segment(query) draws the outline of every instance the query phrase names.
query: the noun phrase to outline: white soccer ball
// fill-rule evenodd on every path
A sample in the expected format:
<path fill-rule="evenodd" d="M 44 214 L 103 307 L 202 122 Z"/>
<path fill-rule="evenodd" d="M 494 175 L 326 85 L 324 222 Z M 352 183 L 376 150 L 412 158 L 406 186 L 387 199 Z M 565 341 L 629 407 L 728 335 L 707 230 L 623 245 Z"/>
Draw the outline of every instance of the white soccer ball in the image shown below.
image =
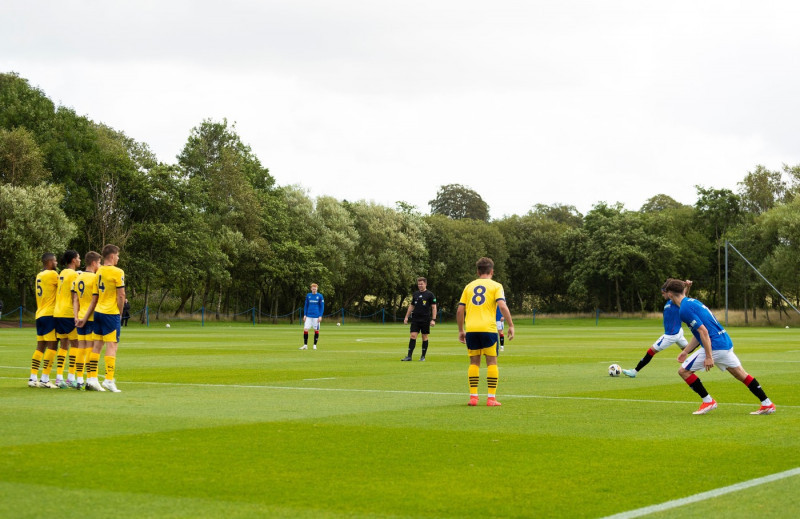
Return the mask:
<path fill-rule="evenodd" d="M 342 323 L 338 322 L 337 321 L 336 326 L 341 326 L 341 324 Z"/>
<path fill-rule="evenodd" d="M 621 366 L 617 364 L 611 364 L 608 368 L 608 374 L 612 377 L 617 377 L 621 374 L 622 370 Z"/>
<path fill-rule="evenodd" d="M 170 328 L 170 324 L 168 322 L 166 325 L 166 328 Z"/>
<path fill-rule="evenodd" d="M 784 328 L 789 329 L 790 327 L 788 325 Z"/>

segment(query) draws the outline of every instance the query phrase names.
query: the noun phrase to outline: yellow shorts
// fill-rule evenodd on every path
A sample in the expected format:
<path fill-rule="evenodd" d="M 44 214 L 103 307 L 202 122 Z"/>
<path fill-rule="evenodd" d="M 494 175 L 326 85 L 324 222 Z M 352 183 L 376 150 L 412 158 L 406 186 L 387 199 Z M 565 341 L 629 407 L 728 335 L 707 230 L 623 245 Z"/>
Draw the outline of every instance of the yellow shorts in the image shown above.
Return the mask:
<path fill-rule="evenodd" d="M 471 357 L 484 355 L 497 357 L 497 346 L 496 344 L 491 347 L 475 350 L 468 349 L 468 355 Z"/>

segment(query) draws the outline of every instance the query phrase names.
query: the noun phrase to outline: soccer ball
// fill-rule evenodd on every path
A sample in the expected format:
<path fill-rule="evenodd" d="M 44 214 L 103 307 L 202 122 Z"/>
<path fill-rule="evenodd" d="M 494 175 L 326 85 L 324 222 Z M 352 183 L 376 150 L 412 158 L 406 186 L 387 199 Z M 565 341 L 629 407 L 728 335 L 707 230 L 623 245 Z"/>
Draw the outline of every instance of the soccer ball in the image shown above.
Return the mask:
<path fill-rule="evenodd" d="M 170 328 L 170 324 L 168 322 L 166 325 L 166 328 Z"/>
<path fill-rule="evenodd" d="M 622 368 L 617 364 L 611 364 L 608 368 L 608 374 L 612 377 L 617 377 L 621 374 Z"/>
<path fill-rule="evenodd" d="M 341 326 L 341 324 L 342 323 L 338 322 L 337 321 L 336 326 Z"/>

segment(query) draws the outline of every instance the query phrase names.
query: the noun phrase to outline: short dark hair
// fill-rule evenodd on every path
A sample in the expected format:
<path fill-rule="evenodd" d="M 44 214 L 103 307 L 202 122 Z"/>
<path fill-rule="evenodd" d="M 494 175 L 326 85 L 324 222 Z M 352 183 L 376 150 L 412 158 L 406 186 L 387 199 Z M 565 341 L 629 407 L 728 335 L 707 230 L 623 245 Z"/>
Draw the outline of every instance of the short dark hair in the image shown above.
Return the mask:
<path fill-rule="evenodd" d="M 119 249 L 120 248 L 115 245 L 111 244 L 108 244 L 103 247 L 102 252 L 102 257 L 105 258 L 113 254 L 117 254 L 119 253 Z"/>
<path fill-rule="evenodd" d="M 679 279 L 675 279 L 669 278 L 665 283 L 661 289 L 666 292 L 671 292 L 675 293 L 680 294 L 684 293 L 685 287 L 685 282 Z"/>
<path fill-rule="evenodd" d="M 477 261 L 476 266 L 479 275 L 489 274 L 493 271 L 494 263 L 492 259 L 487 257 L 482 257 Z"/>
<path fill-rule="evenodd" d="M 64 252 L 64 253 L 61 260 L 61 264 L 66 266 L 67 265 L 71 262 L 79 255 L 77 251 L 73 250 L 68 250 Z"/>
<path fill-rule="evenodd" d="M 48 262 L 56 257 L 54 253 L 50 252 L 47 252 L 42 255 L 41 259 L 42 263 Z"/>
<path fill-rule="evenodd" d="M 100 260 L 102 256 L 98 253 L 94 251 L 89 251 L 85 256 L 84 260 L 86 265 L 88 265 L 95 262 Z"/>
<path fill-rule="evenodd" d="M 427 285 L 427 279 L 424 277 L 418 277 L 417 280 L 417 282 L 422 281 L 426 283 Z"/>

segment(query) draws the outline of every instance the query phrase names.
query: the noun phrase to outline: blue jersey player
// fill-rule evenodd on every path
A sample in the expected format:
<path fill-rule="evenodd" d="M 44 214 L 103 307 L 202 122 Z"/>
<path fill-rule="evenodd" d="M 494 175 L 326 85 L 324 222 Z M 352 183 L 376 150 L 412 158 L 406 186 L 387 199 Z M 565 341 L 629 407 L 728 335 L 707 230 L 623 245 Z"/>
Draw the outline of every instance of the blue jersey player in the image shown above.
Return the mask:
<path fill-rule="evenodd" d="M 310 286 L 311 292 L 306 295 L 304 306 L 304 314 L 305 318 L 304 322 L 303 345 L 298 349 L 303 350 L 307 350 L 309 330 L 313 327 L 314 333 L 313 349 L 316 350 L 319 336 L 320 322 L 324 314 L 324 298 L 322 294 L 318 293 L 318 285 L 313 282 Z"/>
<path fill-rule="evenodd" d="M 685 285 L 683 281 L 673 279 L 666 283 L 666 292 L 672 302 L 680 308 L 680 319 L 690 327 L 693 336 L 676 360 L 682 363 L 678 373 L 682 378 L 702 399 L 702 405 L 692 414 L 705 414 L 717 408 L 717 403 L 710 395 L 694 372 L 702 370 L 708 371 L 716 365 L 720 370 L 727 371 L 738 380 L 745 384 L 748 388 L 761 402 L 760 408 L 750 414 L 760 415 L 774 413 L 776 409 L 756 379 L 745 371 L 734 352 L 731 338 L 706 306 L 698 300 L 686 297 L 684 293 Z M 696 347 L 697 351 L 689 355 Z"/>
<path fill-rule="evenodd" d="M 499 337 L 499 351 L 504 351 L 504 342 L 505 338 L 504 331 L 504 322 L 505 318 L 503 316 L 499 307 L 498 306 L 496 313 L 496 325 Z"/>
<path fill-rule="evenodd" d="M 666 294 L 666 282 L 661 289 L 662 296 L 666 301 L 663 311 L 663 316 L 664 334 L 650 347 L 634 369 L 623 369 L 622 372 L 629 377 L 636 377 L 637 373 L 643 369 L 652 359 L 654 355 L 673 344 L 678 344 L 682 350 L 688 343 L 684 336 L 679 313 L 679 307 L 673 303 Z M 687 295 L 693 281 L 685 280 L 686 291 L 684 295 Z"/>

